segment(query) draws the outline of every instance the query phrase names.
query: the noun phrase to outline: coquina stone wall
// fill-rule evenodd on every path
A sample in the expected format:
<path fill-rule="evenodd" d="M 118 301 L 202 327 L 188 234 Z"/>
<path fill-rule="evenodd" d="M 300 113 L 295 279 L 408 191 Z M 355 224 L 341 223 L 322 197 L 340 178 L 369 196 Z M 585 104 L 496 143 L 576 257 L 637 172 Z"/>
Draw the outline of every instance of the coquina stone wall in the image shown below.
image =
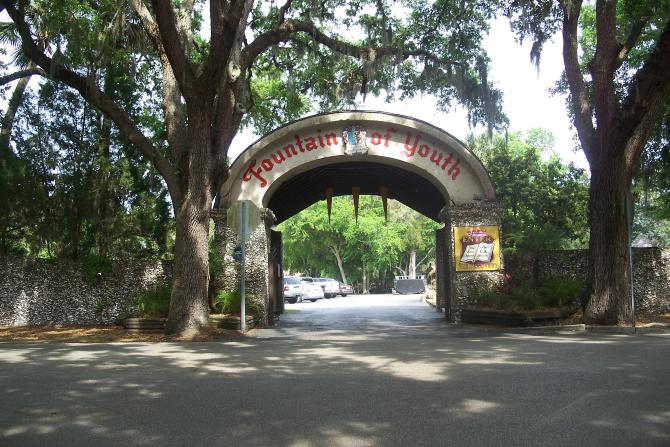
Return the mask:
<path fill-rule="evenodd" d="M 670 312 L 670 248 L 663 248 L 652 247 L 648 248 L 632 248 L 634 278 L 633 283 L 637 309 L 655 313 L 662 312 Z M 541 279 L 560 277 L 582 280 L 586 277 L 587 250 L 562 250 L 560 251 L 548 251 L 540 253 L 537 258 L 508 255 L 506 259 L 507 271 L 515 282 L 529 280 L 533 278 Z"/>
<path fill-rule="evenodd" d="M 157 260 L 126 260 L 113 262 L 99 274 L 85 274 L 81 264 L 77 262 L 64 260 L 52 261 L 38 260 L 20 257 L 0 257 L 0 325 L 80 325 L 111 324 L 121 316 L 133 310 L 138 295 L 141 291 L 170 280 L 171 272 L 171 263 Z"/>
<path fill-rule="evenodd" d="M 114 323 L 118 318 L 133 311 L 138 294 L 142 291 L 170 280 L 172 267 L 171 262 L 155 260 L 126 260 L 113 262 L 103 274 L 93 276 L 84 274 L 81 264 L 68 260 L 48 261 L 17 257 L 0 257 L 0 325 L 86 325 Z M 635 295 L 638 309 L 651 312 L 670 312 L 670 248 L 637 248 L 633 250 Z M 586 265 L 586 250 L 542 252 L 536 262 L 532 259 L 509 255 L 505 259 L 505 267 L 515 281 L 528 280 L 535 274 L 537 278 L 563 277 L 584 280 Z M 267 324 L 267 257 L 268 247 L 267 220 L 254 231 L 247 246 L 247 296 L 261 313 L 256 316 L 259 324 Z M 502 272 L 460 272 L 455 274 L 453 289 L 457 300 L 452 304 L 456 321 L 461 310 L 472 298 L 472 294 L 480 285 L 500 283 Z M 220 286 L 228 291 L 239 288 L 239 264 L 232 256 L 236 242 L 234 233 L 225 228 L 228 237 L 224 239 L 224 283 Z M 484 221 L 475 222 L 477 212 L 462 211 L 454 220 L 468 225 L 489 224 Z"/>

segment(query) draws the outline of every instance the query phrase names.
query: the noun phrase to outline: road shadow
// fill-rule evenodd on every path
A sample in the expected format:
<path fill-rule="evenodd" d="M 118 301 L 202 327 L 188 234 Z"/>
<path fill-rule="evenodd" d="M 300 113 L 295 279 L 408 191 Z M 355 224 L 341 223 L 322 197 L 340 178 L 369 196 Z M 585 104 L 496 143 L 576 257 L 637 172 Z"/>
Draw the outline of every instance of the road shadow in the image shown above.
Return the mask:
<path fill-rule="evenodd" d="M 530 336 L 472 329 L 453 335 L 454 328 L 444 324 L 442 338 L 410 331 L 404 336 L 381 334 L 379 329 L 347 339 L 333 336 L 313 339 L 302 337 L 243 337 L 212 343 L 158 343 L 112 344 L 0 343 L 0 381 L 1 391 L 0 446 L 116 445 L 345 446 L 468 445 L 667 445 L 670 441 L 670 386 L 667 381 L 670 353 L 669 337 L 614 335 Z"/>

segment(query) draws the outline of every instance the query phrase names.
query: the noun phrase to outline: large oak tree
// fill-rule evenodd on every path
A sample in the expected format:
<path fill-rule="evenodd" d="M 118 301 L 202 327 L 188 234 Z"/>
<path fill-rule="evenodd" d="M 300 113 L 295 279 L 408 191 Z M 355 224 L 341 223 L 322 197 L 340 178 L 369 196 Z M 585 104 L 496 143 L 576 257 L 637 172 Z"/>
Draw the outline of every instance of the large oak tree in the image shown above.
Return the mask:
<path fill-rule="evenodd" d="M 534 37 L 533 55 L 539 56 L 542 44 L 560 29 L 563 45 L 563 60 L 572 118 L 583 150 L 590 166 L 589 224 L 590 228 L 588 274 L 590 285 L 585 308 L 586 323 L 627 324 L 631 321 L 628 233 L 626 214 L 626 199 L 642 153 L 654 129 L 661 119 L 670 95 L 670 2 L 663 0 L 597 0 L 593 10 L 593 3 L 579 0 L 508 1 L 515 28 L 522 36 L 529 35 Z"/>
<path fill-rule="evenodd" d="M 245 0 L 177 1 L 162 0 L 90 1 L 0 0 L 0 7 L 8 13 L 20 37 L 21 52 L 39 69 L 39 73 L 79 92 L 94 107 L 104 114 L 146 159 L 150 160 L 167 185 L 176 218 L 176 237 L 173 291 L 166 331 L 180 333 L 200 330 L 208 323 L 208 243 L 210 210 L 227 175 L 227 155 L 231 142 L 245 119 L 279 123 L 299 113 L 349 105 L 360 94 L 413 95 L 421 91 L 435 94 L 444 110 L 457 100 L 469 110 L 472 123 L 500 124 L 500 93 L 490 87 L 486 76 L 488 59 L 479 45 L 492 12 L 487 2 L 453 0 L 392 2 L 384 0 L 327 0 L 319 2 L 288 0 L 282 3 Z M 164 129 L 164 144 L 147 135 L 146 126 L 131 117 L 113 94 L 103 88 L 103 78 L 67 56 L 72 50 L 96 62 L 109 29 L 104 22 L 129 21 L 128 33 L 141 29 L 148 43 L 146 49 L 120 48 L 114 57 L 126 58 L 129 67 L 135 59 L 154 59 L 160 66 Z M 48 23 L 51 46 L 43 47 L 37 37 Z"/>

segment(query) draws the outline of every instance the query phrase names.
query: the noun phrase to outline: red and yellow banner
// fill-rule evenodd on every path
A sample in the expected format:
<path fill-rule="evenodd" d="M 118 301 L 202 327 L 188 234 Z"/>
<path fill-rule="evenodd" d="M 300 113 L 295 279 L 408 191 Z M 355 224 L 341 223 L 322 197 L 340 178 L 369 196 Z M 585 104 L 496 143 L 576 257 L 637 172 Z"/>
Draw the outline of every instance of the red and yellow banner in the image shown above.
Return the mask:
<path fill-rule="evenodd" d="M 456 272 L 467 271 L 491 271 L 500 270 L 501 266 L 499 226 L 471 226 L 467 227 L 454 227 L 455 255 Z"/>

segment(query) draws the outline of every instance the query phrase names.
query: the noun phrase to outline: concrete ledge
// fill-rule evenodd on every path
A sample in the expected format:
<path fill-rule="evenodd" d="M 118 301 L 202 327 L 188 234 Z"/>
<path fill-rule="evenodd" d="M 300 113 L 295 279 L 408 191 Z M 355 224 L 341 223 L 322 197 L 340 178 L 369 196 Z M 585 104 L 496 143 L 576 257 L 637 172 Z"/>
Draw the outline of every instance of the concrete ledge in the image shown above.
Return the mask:
<path fill-rule="evenodd" d="M 461 319 L 464 323 L 487 324 L 505 326 L 533 326 L 539 323 L 557 321 L 568 317 L 572 311 L 568 310 L 563 310 L 536 312 L 518 312 L 498 310 L 478 309 L 469 309 L 467 308 L 462 310 Z"/>
<path fill-rule="evenodd" d="M 165 323 L 165 319 L 145 318 L 130 317 L 123 320 L 123 327 L 130 331 L 160 331 L 164 330 Z"/>
<path fill-rule="evenodd" d="M 233 316 L 227 315 L 225 316 L 210 316 L 209 320 L 212 327 L 216 327 L 225 329 L 236 330 L 240 330 L 240 316 Z M 246 326 L 248 330 L 254 327 L 254 320 L 252 316 L 246 315 Z"/>
<path fill-rule="evenodd" d="M 670 334 L 670 325 L 655 323 L 635 328 L 635 330 L 631 327 L 607 326 L 594 326 L 582 324 L 542 326 L 522 327 L 512 327 L 504 328 L 505 332 L 523 333 L 537 335 L 563 334 L 576 333 L 605 334 L 621 334 L 626 335 L 649 334 Z"/>

